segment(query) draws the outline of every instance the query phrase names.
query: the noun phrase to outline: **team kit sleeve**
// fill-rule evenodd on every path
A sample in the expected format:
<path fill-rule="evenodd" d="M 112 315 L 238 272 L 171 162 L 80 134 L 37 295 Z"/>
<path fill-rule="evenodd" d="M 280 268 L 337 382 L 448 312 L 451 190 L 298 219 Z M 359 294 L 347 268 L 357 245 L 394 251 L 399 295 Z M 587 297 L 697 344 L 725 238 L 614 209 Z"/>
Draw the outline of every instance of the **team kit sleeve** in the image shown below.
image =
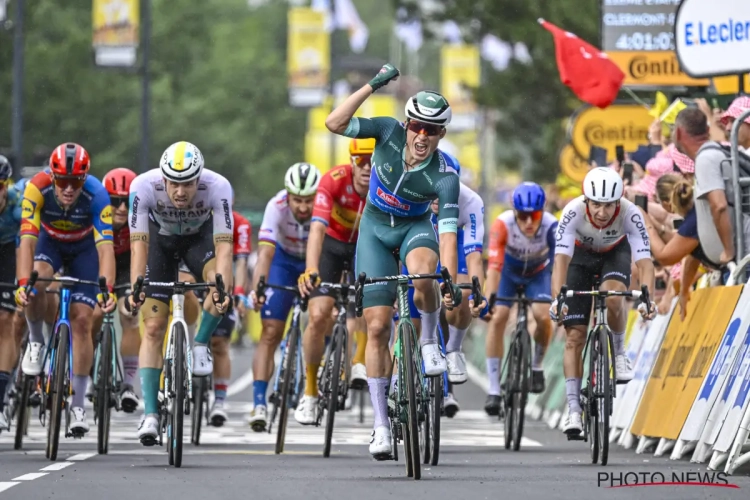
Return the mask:
<path fill-rule="evenodd" d="M 327 228 L 329 225 L 330 219 L 334 201 L 332 193 L 335 191 L 335 182 L 332 177 L 331 172 L 328 172 L 322 177 L 317 190 L 312 216 L 312 221 L 322 222 Z"/>
<path fill-rule="evenodd" d="M 490 229 L 489 241 L 488 264 L 489 269 L 499 272 L 501 272 L 503 267 L 505 254 L 505 247 L 507 243 L 507 228 L 505 223 L 499 216 L 493 223 Z"/>
<path fill-rule="evenodd" d="M 556 235 L 558 228 L 559 223 L 556 219 L 550 226 L 547 232 L 547 242 L 549 250 L 549 257 L 551 263 L 554 259 L 555 252 L 556 246 Z M 549 215 L 554 218 L 551 214 Z"/>
<path fill-rule="evenodd" d="M 269 245 L 275 248 L 279 234 L 280 213 L 276 207 L 277 202 L 277 198 L 273 197 L 267 204 L 259 232 L 259 246 Z"/>
<path fill-rule="evenodd" d="M 244 217 L 234 212 L 234 257 L 246 257 L 250 255 L 252 250 L 251 247 L 251 226 L 249 221 Z"/>
<path fill-rule="evenodd" d="M 457 233 L 459 212 L 459 204 L 458 204 L 460 189 L 460 185 L 458 175 L 451 173 L 443 177 L 435 182 L 435 190 L 439 201 L 438 224 L 438 233 L 441 234 L 450 232 Z"/>
<path fill-rule="evenodd" d="M 216 185 L 217 189 L 215 194 L 212 198 L 213 224 L 213 235 L 214 243 L 233 243 L 234 225 L 233 212 L 231 208 L 232 194 L 232 189 L 228 180 L 221 176 L 217 176 Z"/>
<path fill-rule="evenodd" d="M 91 207 L 91 214 L 93 222 L 94 233 L 94 237 L 96 245 L 106 242 L 113 243 L 112 210 L 110 203 L 109 194 L 99 180 L 89 175 L 86 182 L 91 184 L 91 190 L 93 195 Z"/>
<path fill-rule="evenodd" d="M 41 226 L 41 212 L 44 206 L 44 199 L 40 187 L 49 182 L 49 176 L 43 173 L 39 173 L 30 180 L 26 185 L 22 202 L 20 236 L 22 238 L 38 238 Z"/>
<path fill-rule="evenodd" d="M 557 229 L 555 239 L 555 254 L 562 254 L 572 257 L 575 251 L 576 231 L 584 216 L 580 201 L 577 199 L 570 202 L 563 210 Z"/>
<path fill-rule="evenodd" d="M 131 241 L 144 240 L 148 237 L 149 229 L 148 225 L 149 211 L 154 204 L 153 191 L 153 186 L 146 180 L 145 175 L 140 175 L 135 178 L 131 184 L 129 200 L 129 212 L 128 216 L 130 236 Z"/>
<path fill-rule="evenodd" d="M 374 138 L 378 144 L 389 136 L 395 127 L 399 125 L 399 121 L 391 117 L 359 118 L 355 117 L 351 119 L 347 128 L 342 135 L 351 138 Z"/>
<path fill-rule="evenodd" d="M 465 208 L 468 214 L 468 223 L 464 230 L 464 254 L 467 255 L 474 252 L 483 252 L 484 232 L 484 204 L 479 194 L 473 193 L 469 202 Z"/>
<path fill-rule="evenodd" d="M 627 237 L 631 248 L 632 257 L 634 262 L 644 259 L 651 259 L 650 242 L 644 219 L 640 211 L 635 204 L 631 204 L 628 208 L 625 217 L 625 225 Z"/>

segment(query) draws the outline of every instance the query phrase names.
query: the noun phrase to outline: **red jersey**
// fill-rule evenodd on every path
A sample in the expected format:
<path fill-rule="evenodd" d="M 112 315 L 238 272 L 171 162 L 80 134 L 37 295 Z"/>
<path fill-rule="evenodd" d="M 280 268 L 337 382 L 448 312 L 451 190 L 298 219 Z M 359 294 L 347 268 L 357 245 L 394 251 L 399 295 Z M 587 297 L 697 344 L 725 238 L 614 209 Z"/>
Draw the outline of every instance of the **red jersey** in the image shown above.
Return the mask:
<path fill-rule="evenodd" d="M 365 204 L 365 198 L 358 195 L 354 189 L 352 165 L 345 165 L 334 168 L 323 176 L 318 187 L 313 211 L 312 220 L 321 222 L 327 226 L 326 234 L 339 241 L 346 243 L 352 243 L 356 241 L 358 234 L 358 227 Z"/>
<path fill-rule="evenodd" d="M 248 257 L 251 252 L 251 225 L 249 221 L 236 211 L 233 212 L 234 222 L 234 257 Z"/>
<path fill-rule="evenodd" d="M 130 248 L 130 235 L 129 228 L 128 224 L 124 224 L 120 229 L 114 231 L 114 250 L 116 258 L 122 254 L 127 253 L 129 258 Z"/>

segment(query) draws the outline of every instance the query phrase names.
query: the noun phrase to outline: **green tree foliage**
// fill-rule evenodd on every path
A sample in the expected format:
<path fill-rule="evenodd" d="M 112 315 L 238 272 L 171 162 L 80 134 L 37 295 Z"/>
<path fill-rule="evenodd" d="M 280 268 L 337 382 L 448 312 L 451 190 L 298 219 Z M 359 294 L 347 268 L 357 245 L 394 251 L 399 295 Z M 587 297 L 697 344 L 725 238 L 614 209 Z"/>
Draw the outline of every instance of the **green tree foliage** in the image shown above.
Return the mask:
<path fill-rule="evenodd" d="M 231 179 L 239 203 L 263 203 L 282 186 L 280 172 L 303 157 L 306 111 L 288 106 L 286 70 L 286 2 L 275 1 L 256 9 L 249 9 L 245 0 L 152 0 L 152 88 L 150 165 L 155 168 L 164 149 L 177 140 L 193 141 L 203 152 L 208 166 Z M 51 148 L 64 141 L 77 141 L 90 151 L 94 173 L 100 175 L 113 167 L 124 166 L 139 170 L 141 79 L 137 72 L 95 68 L 91 43 L 91 0 L 68 0 L 64 2 L 33 0 L 26 2 L 25 31 L 24 142 L 27 161 L 39 145 Z M 0 31 L 0 95 L 11 96 L 12 32 Z M 11 145 L 10 98 L 0 100 L 0 146 Z"/>
<path fill-rule="evenodd" d="M 500 153 L 505 164 L 524 169 L 525 177 L 537 180 L 552 180 L 558 171 L 557 153 L 564 141 L 565 132 L 560 123 L 582 104 L 560 81 L 555 59 L 554 44 L 551 34 L 536 22 L 541 17 L 599 47 L 599 0 L 438 0 L 431 2 L 416 0 L 394 0 L 397 5 L 406 7 L 411 14 L 425 21 L 454 20 L 464 28 L 466 42 L 477 42 L 486 34 L 492 34 L 512 44 L 522 42 L 527 46 L 533 62 L 528 65 L 514 59 L 508 68 L 501 72 L 494 71 L 487 63 L 483 65 L 483 84 L 475 91 L 479 104 L 501 110 L 501 118 L 497 126 Z M 426 12 L 425 5 L 438 4 L 443 10 Z"/>

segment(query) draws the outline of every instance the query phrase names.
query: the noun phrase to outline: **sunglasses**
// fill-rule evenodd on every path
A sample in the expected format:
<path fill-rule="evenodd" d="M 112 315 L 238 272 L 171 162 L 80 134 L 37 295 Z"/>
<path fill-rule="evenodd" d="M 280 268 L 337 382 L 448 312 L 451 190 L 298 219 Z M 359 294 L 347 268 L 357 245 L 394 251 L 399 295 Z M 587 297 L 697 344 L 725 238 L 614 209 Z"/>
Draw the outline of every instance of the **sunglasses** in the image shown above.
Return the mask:
<path fill-rule="evenodd" d="M 65 191 L 69 186 L 74 190 L 78 190 L 82 188 L 86 180 L 86 177 L 64 177 L 54 176 L 53 179 L 55 186 Z"/>
<path fill-rule="evenodd" d="M 516 218 L 519 220 L 524 222 L 530 219 L 534 222 L 537 222 L 541 220 L 543 212 L 542 211 L 524 212 L 516 211 Z"/>
<path fill-rule="evenodd" d="M 113 208 L 117 208 L 124 204 L 128 207 L 128 197 L 126 196 L 121 196 L 111 195 L 110 198 L 110 203 Z"/>
<path fill-rule="evenodd" d="M 354 164 L 358 167 L 363 167 L 366 165 L 371 164 L 372 155 L 353 155 L 355 156 L 351 156 L 351 159 Z"/>
<path fill-rule="evenodd" d="M 425 123 L 417 121 L 409 120 L 406 125 L 407 129 L 419 135 L 423 131 L 428 136 L 435 136 L 439 135 L 443 131 L 443 127 L 439 125 Z"/>

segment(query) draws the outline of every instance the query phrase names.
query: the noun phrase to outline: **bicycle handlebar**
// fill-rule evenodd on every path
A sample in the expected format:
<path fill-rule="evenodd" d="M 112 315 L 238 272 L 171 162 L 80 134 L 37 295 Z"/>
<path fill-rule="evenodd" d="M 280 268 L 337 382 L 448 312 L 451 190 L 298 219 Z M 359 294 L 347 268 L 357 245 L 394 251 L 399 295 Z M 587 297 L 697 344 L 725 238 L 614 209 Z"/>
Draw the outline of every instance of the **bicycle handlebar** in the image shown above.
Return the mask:
<path fill-rule="evenodd" d="M 268 283 L 266 283 L 264 275 L 261 275 L 256 288 L 256 298 L 265 297 L 265 289 L 268 288 L 286 291 L 295 294 L 299 300 L 302 311 L 306 311 L 309 296 L 302 296 L 298 287 L 294 286 L 277 285 Z M 312 281 L 317 280 L 317 274 L 311 274 Z"/>
<path fill-rule="evenodd" d="M 452 279 L 446 267 L 442 267 L 440 274 L 433 273 L 431 274 L 405 274 L 390 276 L 377 277 L 367 278 L 366 273 L 361 272 L 355 285 L 356 300 L 355 309 L 355 313 L 357 317 L 361 317 L 363 312 L 363 305 L 364 285 L 392 281 L 399 281 L 403 279 L 413 280 L 426 279 L 430 279 L 437 280 L 442 279 L 447 285 L 443 291 L 443 296 L 449 294 L 453 302 L 455 302 L 455 298 L 452 287 Z"/>
<path fill-rule="evenodd" d="M 533 299 L 526 297 L 498 297 L 494 292 L 490 297 L 490 307 L 501 301 L 505 302 L 524 303 L 540 303 L 551 304 L 553 300 L 549 299 Z"/>

